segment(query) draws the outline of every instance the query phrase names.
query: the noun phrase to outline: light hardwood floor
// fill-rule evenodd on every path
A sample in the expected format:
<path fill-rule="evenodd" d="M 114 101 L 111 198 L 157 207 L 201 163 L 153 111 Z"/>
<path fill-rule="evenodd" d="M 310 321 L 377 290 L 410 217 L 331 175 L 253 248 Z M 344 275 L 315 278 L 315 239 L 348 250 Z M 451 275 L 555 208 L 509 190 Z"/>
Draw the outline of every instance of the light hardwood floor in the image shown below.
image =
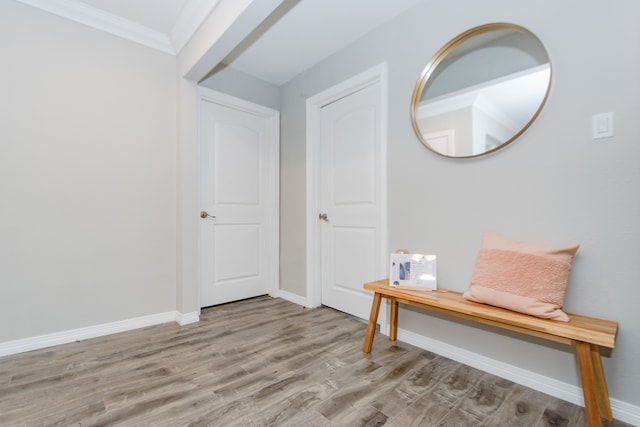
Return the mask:
<path fill-rule="evenodd" d="M 307 309 L 280 299 L 261 297 L 202 310 L 200 323 L 181 327 L 172 323 L 16 355 L 0 358 L 0 426 L 383 426 L 584 426 L 584 409 L 400 342 L 393 343 L 379 336 L 370 355 L 361 351 L 366 324 L 329 308 Z M 621 427 L 627 424 L 615 421 L 612 425 Z"/>

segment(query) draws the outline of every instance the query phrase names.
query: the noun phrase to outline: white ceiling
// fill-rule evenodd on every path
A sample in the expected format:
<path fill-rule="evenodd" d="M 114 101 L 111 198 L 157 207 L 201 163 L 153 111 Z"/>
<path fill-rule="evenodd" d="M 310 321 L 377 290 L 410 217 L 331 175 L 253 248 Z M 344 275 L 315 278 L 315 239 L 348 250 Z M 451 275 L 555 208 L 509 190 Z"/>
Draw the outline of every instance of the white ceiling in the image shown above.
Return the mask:
<path fill-rule="evenodd" d="M 375 28 L 391 19 L 423 0 L 300 0 L 291 9 L 248 48 L 232 61 L 231 67 L 275 84 L 279 86 L 334 53 L 345 47 Z"/>
<path fill-rule="evenodd" d="M 228 61 L 230 67 L 277 85 L 282 85 L 295 76 L 351 43 L 373 29 L 386 22 L 423 0 L 285 0 L 280 11 L 282 16 L 241 52 L 237 50 Z M 220 0 L 17 0 L 25 3 L 157 49 L 174 55 L 188 42 L 189 38 Z"/>

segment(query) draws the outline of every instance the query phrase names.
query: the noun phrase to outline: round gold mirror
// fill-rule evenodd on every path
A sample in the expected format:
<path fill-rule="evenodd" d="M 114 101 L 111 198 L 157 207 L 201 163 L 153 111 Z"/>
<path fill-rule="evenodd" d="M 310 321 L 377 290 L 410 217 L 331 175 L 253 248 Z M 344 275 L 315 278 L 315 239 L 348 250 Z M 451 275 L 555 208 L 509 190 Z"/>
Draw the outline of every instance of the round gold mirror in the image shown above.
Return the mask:
<path fill-rule="evenodd" d="M 413 92 L 411 108 L 411 118 L 414 130 L 422 143 L 437 154 L 448 157 L 475 157 L 495 151 L 514 141 L 528 128 L 538 115 L 546 100 L 551 82 L 551 68 L 548 54 L 539 39 L 529 31 L 517 25 L 504 23 L 495 23 L 476 27 L 461 34 L 450 41 L 435 54 L 422 73 Z"/>

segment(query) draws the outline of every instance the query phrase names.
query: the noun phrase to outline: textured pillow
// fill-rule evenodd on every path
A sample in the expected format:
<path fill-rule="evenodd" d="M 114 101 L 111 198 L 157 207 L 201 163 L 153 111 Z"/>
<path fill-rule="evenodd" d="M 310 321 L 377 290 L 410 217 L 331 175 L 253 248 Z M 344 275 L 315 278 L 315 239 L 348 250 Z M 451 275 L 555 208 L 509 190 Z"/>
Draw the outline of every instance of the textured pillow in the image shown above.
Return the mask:
<path fill-rule="evenodd" d="M 562 248 L 553 248 L 535 244 L 520 243 L 485 232 L 483 235 L 481 248 L 478 253 L 469 290 L 462 295 L 469 300 L 496 306 L 543 318 L 553 319 L 566 322 L 570 319 L 562 310 L 571 264 L 579 245 Z"/>

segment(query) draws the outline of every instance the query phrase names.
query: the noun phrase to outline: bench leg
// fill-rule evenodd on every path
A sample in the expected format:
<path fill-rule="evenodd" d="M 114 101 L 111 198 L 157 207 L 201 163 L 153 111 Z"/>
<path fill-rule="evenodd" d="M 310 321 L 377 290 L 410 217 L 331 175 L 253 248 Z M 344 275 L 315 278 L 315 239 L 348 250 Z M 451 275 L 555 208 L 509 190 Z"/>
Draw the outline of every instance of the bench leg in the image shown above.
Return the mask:
<path fill-rule="evenodd" d="M 599 347 L 588 343 L 576 341 L 574 343 L 576 350 L 582 385 L 588 426 L 591 427 L 601 426 L 602 422 L 601 417 L 612 420 L 609 398 L 600 357 Z"/>
<path fill-rule="evenodd" d="M 389 338 L 392 342 L 397 340 L 398 320 L 398 310 L 399 304 L 396 298 L 390 298 L 391 305 L 390 312 L 390 331 Z"/>
<path fill-rule="evenodd" d="M 596 390 L 599 410 L 602 417 L 603 418 L 609 421 L 613 421 L 613 417 L 611 409 L 607 386 L 603 368 L 601 358 L 599 346 L 591 344 L 592 362 L 593 362 L 594 372 L 596 383 Z"/>
<path fill-rule="evenodd" d="M 374 295 L 368 324 L 366 332 L 365 337 L 363 348 L 363 353 L 370 353 L 372 348 L 378 316 L 382 298 L 381 294 L 376 292 Z"/>

